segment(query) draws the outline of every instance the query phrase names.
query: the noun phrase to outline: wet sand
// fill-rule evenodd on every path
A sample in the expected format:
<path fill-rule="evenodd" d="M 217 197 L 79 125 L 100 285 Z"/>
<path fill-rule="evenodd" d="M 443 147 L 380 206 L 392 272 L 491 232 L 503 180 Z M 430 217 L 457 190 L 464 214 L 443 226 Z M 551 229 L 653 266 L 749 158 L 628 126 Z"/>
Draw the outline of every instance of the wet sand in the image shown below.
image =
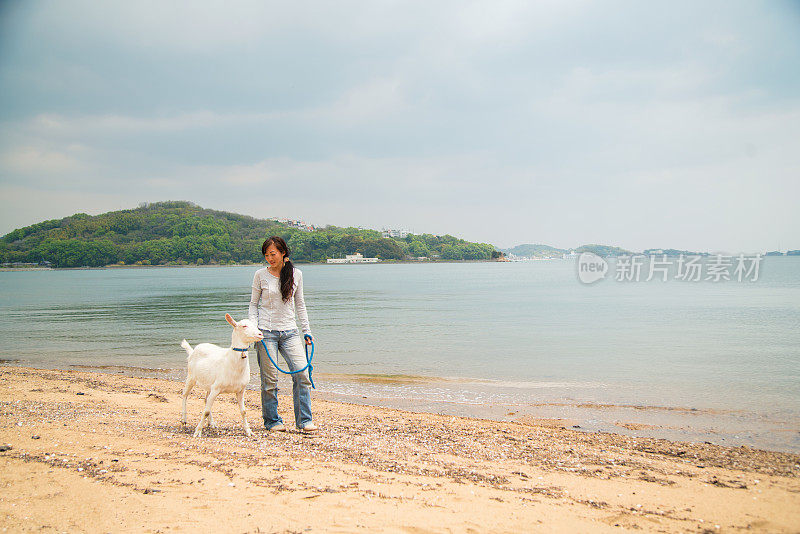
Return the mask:
<path fill-rule="evenodd" d="M 255 436 L 246 438 L 232 396 L 221 396 L 215 405 L 216 429 L 207 429 L 202 438 L 191 437 L 202 406 L 201 391 L 194 391 L 189 402 L 189 427 L 179 425 L 181 383 L 157 378 L 139 378 L 72 370 L 62 371 L 0 367 L 0 445 L 0 511 L 0 530 L 48 532 L 316 532 L 619 532 L 633 530 L 664 532 L 796 532 L 800 531 L 800 455 L 598 433 L 575 432 L 566 421 L 527 418 L 514 423 L 410 412 L 314 399 L 313 406 L 318 433 L 266 433 L 261 426 L 258 393 L 246 392 L 247 410 Z M 291 398 L 281 396 L 281 416 L 291 423 Z"/>

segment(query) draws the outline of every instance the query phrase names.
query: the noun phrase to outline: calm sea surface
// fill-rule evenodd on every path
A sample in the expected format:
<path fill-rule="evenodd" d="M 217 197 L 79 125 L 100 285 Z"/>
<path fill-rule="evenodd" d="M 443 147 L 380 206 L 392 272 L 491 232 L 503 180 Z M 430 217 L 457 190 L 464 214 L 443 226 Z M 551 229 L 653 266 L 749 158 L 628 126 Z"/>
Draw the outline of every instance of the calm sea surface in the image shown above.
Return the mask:
<path fill-rule="evenodd" d="M 564 418 L 584 429 L 800 451 L 800 257 L 768 257 L 761 263 L 758 281 L 692 282 L 678 281 L 618 282 L 610 278 L 588 286 L 577 281 L 575 261 L 562 260 L 508 263 L 345 265 L 302 265 L 308 311 L 316 339 L 315 376 L 320 397 L 459 415 L 523 421 L 528 416 Z M 184 378 L 185 353 L 179 346 L 181 339 L 227 345 L 231 335 L 223 314 L 246 318 L 252 277 L 258 266 L 0 272 L 0 357 L 6 364 L 58 368 L 102 368 L 107 371 Z M 256 364 L 251 351 L 254 386 Z"/>

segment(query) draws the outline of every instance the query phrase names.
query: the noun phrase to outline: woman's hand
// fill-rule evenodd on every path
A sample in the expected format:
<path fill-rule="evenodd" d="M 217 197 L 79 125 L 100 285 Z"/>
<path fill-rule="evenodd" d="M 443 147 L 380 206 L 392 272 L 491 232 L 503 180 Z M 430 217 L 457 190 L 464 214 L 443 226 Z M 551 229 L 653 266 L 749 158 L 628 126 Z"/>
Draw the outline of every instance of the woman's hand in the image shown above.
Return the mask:
<path fill-rule="evenodd" d="M 312 345 L 313 343 L 313 338 L 311 335 L 307 334 L 304 337 L 306 345 Z"/>

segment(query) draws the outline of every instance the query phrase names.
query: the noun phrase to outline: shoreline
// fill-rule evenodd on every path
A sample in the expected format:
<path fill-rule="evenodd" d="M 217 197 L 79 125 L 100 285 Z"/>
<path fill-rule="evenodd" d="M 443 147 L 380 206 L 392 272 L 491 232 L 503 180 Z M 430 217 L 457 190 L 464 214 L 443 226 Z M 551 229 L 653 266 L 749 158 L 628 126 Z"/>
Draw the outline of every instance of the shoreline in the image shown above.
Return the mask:
<path fill-rule="evenodd" d="M 103 270 L 108 269 L 139 269 L 162 268 L 198 268 L 266 266 L 262 263 L 231 263 L 229 264 L 174 264 L 140 265 L 127 264 L 123 265 L 111 264 L 103 266 L 59 267 L 46 267 L 42 266 L 32 267 L 0 267 L 0 272 L 45 271 Z M 428 260 L 424 261 L 412 260 L 383 260 L 373 263 L 330 264 L 326 262 L 312 262 L 292 261 L 296 265 L 383 265 L 406 264 L 462 264 L 485 263 L 509 263 L 511 260 L 486 259 L 488 260 Z"/>
<path fill-rule="evenodd" d="M 267 265 L 262 263 L 232 263 L 228 264 L 171 264 L 141 265 L 127 264 L 123 265 L 111 264 L 103 266 L 59 267 L 46 267 L 42 266 L 30 267 L 0 267 L 0 272 L 45 271 L 103 270 L 108 269 L 139 269 L 162 268 L 199 268 L 261 266 Z M 376 262 L 330 264 L 326 262 L 318 262 L 292 261 L 296 265 L 334 265 L 338 266 L 349 265 L 377 265 L 418 264 L 422 265 L 433 264 L 468 264 L 491 263 L 518 263 L 548 261 L 574 261 L 576 258 L 527 258 L 514 260 L 506 259 L 460 260 L 426 260 L 422 261 L 416 260 L 383 260 Z M 800 254 L 785 254 L 781 256 L 768 256 L 772 257 L 800 257 Z"/>
<path fill-rule="evenodd" d="M 464 531 L 470 529 L 485 532 L 554 531 L 616 532 L 634 529 L 665 532 L 754 530 L 793 533 L 800 522 L 800 455 L 730 447 L 576 431 L 544 419 L 509 422 L 421 413 L 316 399 L 312 400 L 319 433 L 266 433 L 261 423 L 258 394 L 249 390 L 244 397 L 254 438 L 244 436 L 239 415 L 229 395 L 220 396 L 213 408 L 219 427 L 193 439 L 191 433 L 200 413 L 203 395 L 195 389 L 189 399 L 189 427 L 178 425 L 181 383 L 158 378 L 141 378 L 75 370 L 61 371 L 4 366 L 0 367 L 0 444 L 11 445 L 0 456 L 7 491 L 0 495 L 0 511 L 9 530 L 150 531 L 297 531 L 306 529 L 343 532 Z M 282 393 L 279 411 L 292 428 L 291 399 Z"/>
<path fill-rule="evenodd" d="M 607 433 L 634 438 L 653 438 L 688 444 L 705 443 L 728 447 L 744 446 L 761 450 L 781 453 L 800 454 L 797 436 L 800 432 L 800 422 L 797 417 L 791 418 L 733 407 L 704 407 L 636 402 L 558 398 L 552 396 L 533 396 L 523 402 L 516 399 L 498 400 L 503 382 L 484 379 L 419 375 L 351 374 L 317 372 L 323 386 L 313 396 L 322 400 L 421 413 L 472 418 L 498 422 L 523 422 L 531 420 L 547 420 L 549 424 L 574 429 L 586 434 Z M 185 367 L 147 367 L 112 364 L 69 364 L 44 366 L 20 359 L 0 359 L 0 369 L 14 367 L 62 372 L 80 371 L 134 378 L 157 378 L 182 385 L 185 376 Z M 247 388 L 250 392 L 258 392 L 258 373 L 251 370 L 251 380 Z M 281 374 L 279 381 L 280 388 L 292 388 L 289 379 Z M 453 398 L 459 393 L 479 396 L 475 398 Z"/>

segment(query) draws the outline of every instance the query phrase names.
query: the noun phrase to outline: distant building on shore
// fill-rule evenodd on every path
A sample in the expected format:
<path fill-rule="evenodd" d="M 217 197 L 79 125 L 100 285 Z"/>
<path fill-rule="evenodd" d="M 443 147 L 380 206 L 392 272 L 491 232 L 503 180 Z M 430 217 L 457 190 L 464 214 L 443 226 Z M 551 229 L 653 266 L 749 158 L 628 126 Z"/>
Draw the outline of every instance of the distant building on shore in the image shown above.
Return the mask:
<path fill-rule="evenodd" d="M 346 255 L 345 258 L 333 258 L 327 259 L 327 263 L 332 264 L 338 264 L 361 263 L 376 263 L 380 261 L 378 257 L 367 258 L 363 257 L 363 255 L 359 253 L 350 255 Z"/>
<path fill-rule="evenodd" d="M 398 230 L 394 229 L 390 229 L 384 228 L 382 231 L 382 237 L 387 238 L 395 238 L 402 239 L 410 235 L 415 235 L 414 233 L 408 230 L 404 229 Z"/>
<path fill-rule="evenodd" d="M 284 224 L 290 227 L 295 228 L 302 231 L 310 232 L 316 230 L 317 228 L 315 225 L 306 223 L 305 221 L 299 220 L 295 220 L 283 218 L 273 218 L 274 221 Z"/>

